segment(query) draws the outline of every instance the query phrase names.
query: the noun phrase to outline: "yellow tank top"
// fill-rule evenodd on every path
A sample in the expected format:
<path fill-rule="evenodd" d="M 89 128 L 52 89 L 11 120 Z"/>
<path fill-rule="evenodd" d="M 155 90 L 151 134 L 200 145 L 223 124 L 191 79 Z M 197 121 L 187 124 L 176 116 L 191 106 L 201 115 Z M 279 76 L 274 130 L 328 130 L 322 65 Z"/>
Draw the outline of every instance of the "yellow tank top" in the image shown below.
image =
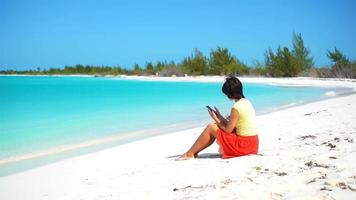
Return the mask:
<path fill-rule="evenodd" d="M 252 136 L 257 135 L 257 130 L 256 117 L 255 110 L 252 105 L 247 99 L 243 98 L 233 104 L 233 108 L 237 109 L 239 113 L 239 118 L 237 124 L 236 123 L 237 134 L 241 136 Z"/>

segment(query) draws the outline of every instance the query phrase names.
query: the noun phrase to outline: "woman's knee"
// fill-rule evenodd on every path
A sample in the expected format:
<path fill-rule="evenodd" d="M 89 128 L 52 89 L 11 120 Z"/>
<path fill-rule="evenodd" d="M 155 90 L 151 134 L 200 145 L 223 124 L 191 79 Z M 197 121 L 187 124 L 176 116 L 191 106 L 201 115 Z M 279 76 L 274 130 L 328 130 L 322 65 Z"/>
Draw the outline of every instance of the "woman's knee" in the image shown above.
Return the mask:
<path fill-rule="evenodd" d="M 216 135 L 216 131 L 219 129 L 216 123 L 212 123 L 207 125 L 207 129 L 210 130 L 211 133 L 215 136 Z"/>
<path fill-rule="evenodd" d="M 210 129 L 217 130 L 218 128 L 217 124 L 215 123 L 211 123 L 207 125 L 207 128 Z"/>

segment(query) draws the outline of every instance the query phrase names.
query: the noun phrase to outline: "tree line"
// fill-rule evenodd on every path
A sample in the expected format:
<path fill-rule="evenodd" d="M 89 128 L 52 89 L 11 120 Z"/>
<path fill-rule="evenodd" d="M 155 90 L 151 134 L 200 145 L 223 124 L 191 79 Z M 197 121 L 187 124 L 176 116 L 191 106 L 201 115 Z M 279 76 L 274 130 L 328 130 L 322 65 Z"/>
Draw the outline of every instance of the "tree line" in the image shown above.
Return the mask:
<path fill-rule="evenodd" d="M 260 62 L 256 61 L 253 66 L 249 66 L 241 61 L 226 48 L 218 47 L 212 50 L 208 56 L 204 55 L 199 49 L 195 49 L 191 55 L 184 58 L 179 62 L 170 61 L 146 62 L 142 67 L 138 64 L 134 64 L 132 68 L 128 69 L 120 66 L 106 66 L 84 65 L 78 64 L 74 66 L 66 66 L 63 68 L 56 68 L 42 69 L 38 66 L 36 70 L 25 70 L 21 71 L 9 70 L 1 70 L 0 74 L 16 74 L 53 75 L 57 74 L 62 75 L 81 74 L 96 75 L 100 76 L 109 75 L 141 75 L 172 76 L 197 75 L 224 75 L 233 74 L 243 76 L 291 77 L 302 76 L 320 77 L 356 78 L 356 61 L 351 61 L 336 47 L 332 50 L 327 50 L 326 54 L 332 63 L 331 67 L 315 67 L 313 58 L 310 49 L 305 46 L 301 33 L 293 33 L 291 49 L 286 46 L 280 46 L 275 50 L 270 48 L 266 50 L 264 62 Z"/>

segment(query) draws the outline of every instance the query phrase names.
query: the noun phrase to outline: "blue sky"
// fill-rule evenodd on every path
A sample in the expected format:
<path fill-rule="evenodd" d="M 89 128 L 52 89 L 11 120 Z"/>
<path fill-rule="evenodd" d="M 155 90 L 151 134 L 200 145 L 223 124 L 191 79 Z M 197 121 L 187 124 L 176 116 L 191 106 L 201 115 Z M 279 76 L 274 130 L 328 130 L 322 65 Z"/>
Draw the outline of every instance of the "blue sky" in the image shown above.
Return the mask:
<path fill-rule="evenodd" d="M 213 49 L 219 46 L 227 48 L 242 61 L 251 65 L 255 59 L 263 61 L 265 51 L 270 47 L 275 50 L 279 45 L 291 47 L 292 31 L 301 33 L 315 60 L 316 65 L 331 65 L 326 55 L 327 49 L 331 49 L 335 46 L 343 52 L 351 59 L 356 59 L 356 0 L 302 0 L 298 1 L 286 0 L 267 1 L 261 0 L 193 0 L 167 0 L 145 1 L 129 0 L 125 1 L 59 0 L 34 0 L 30 1 L 10 0 L 0 0 L 0 69 L 33 69 L 38 66 L 45 68 L 79 64 L 110 65 L 119 65 L 129 68 L 135 63 L 142 65 L 147 61 L 172 60 L 178 62 L 193 52 L 194 48 L 199 48 L 206 56 Z"/>

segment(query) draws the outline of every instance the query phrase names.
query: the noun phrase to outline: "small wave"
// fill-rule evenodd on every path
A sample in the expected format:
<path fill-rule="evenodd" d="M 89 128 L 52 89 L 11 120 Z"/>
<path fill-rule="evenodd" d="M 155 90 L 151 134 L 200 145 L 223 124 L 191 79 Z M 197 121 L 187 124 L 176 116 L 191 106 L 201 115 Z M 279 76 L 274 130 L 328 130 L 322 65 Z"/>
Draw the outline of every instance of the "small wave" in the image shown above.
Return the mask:
<path fill-rule="evenodd" d="M 325 91 L 325 96 L 330 97 L 335 97 L 336 96 L 336 92 L 334 91 L 327 91 L 326 93 Z"/>
<path fill-rule="evenodd" d="M 293 102 L 288 104 L 287 104 L 280 107 L 281 108 L 287 108 L 295 106 L 301 103 L 296 102 Z"/>

